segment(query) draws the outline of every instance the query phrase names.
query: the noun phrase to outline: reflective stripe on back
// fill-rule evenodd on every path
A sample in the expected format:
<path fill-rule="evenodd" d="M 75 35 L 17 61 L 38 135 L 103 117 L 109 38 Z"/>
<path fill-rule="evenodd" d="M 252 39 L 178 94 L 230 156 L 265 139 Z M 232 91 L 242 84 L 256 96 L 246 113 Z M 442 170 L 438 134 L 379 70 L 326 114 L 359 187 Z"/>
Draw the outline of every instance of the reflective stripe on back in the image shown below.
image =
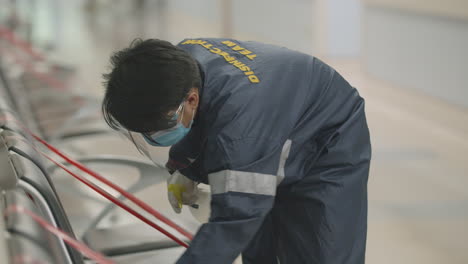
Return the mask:
<path fill-rule="evenodd" d="M 212 194 L 220 194 L 230 192 L 238 192 L 255 194 L 270 195 L 274 196 L 276 192 L 277 178 L 276 176 L 268 174 L 255 173 L 229 170 L 225 170 L 213 173 L 208 176 Z"/>
<path fill-rule="evenodd" d="M 277 184 L 278 185 L 281 183 L 285 176 L 285 170 L 286 160 L 288 159 L 290 151 L 292 141 L 289 139 L 288 139 L 283 146 L 280 158 L 280 160 L 277 175 L 278 175 Z"/>

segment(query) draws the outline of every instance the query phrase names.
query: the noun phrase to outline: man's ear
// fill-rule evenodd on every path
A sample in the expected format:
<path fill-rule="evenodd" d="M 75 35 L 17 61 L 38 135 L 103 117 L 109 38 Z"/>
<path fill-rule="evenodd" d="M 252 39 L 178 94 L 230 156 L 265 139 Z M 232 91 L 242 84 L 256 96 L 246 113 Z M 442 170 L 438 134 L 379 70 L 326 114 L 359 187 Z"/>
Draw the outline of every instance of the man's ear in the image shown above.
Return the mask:
<path fill-rule="evenodd" d="M 198 106 L 199 102 L 199 93 L 197 88 L 192 88 L 189 93 L 187 100 L 188 103 L 192 109 L 196 110 Z"/>

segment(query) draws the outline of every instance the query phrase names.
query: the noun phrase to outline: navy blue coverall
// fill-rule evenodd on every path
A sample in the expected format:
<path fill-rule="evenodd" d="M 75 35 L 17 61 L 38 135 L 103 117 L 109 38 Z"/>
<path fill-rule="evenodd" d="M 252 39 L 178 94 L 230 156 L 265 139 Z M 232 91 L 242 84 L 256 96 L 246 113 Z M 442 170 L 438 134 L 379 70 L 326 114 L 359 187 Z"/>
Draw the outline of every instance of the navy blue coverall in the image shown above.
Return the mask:
<path fill-rule="evenodd" d="M 171 148 L 167 166 L 195 181 L 210 184 L 212 195 L 210 220 L 200 228 L 190 246 L 177 263 L 218 264 L 231 263 L 242 252 L 244 264 L 280 263 L 285 264 L 335 264 L 342 263 L 353 264 L 364 263 L 367 225 L 367 185 L 371 153 L 371 147 L 364 109 L 364 101 L 357 92 L 340 74 L 317 58 L 281 47 L 254 42 L 208 38 L 183 40 L 178 46 L 191 54 L 199 64 L 203 84 L 200 90 L 200 105 L 194 124 L 188 135 Z"/>

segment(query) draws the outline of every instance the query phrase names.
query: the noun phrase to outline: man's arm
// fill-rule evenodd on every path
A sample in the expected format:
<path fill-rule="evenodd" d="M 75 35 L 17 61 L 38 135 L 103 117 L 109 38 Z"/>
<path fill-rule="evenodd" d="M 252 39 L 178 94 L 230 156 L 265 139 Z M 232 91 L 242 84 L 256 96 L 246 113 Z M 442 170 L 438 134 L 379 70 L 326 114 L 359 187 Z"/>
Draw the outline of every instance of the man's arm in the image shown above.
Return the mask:
<path fill-rule="evenodd" d="M 211 186 L 212 197 L 211 204 L 211 215 L 209 223 L 203 225 L 199 230 L 189 248 L 177 262 L 179 264 L 197 263 L 210 264 L 232 263 L 239 254 L 243 251 L 262 224 L 265 216 L 271 209 L 273 205 L 276 188 L 277 179 L 275 175 L 229 170 L 223 170 L 209 175 L 209 182 Z"/>

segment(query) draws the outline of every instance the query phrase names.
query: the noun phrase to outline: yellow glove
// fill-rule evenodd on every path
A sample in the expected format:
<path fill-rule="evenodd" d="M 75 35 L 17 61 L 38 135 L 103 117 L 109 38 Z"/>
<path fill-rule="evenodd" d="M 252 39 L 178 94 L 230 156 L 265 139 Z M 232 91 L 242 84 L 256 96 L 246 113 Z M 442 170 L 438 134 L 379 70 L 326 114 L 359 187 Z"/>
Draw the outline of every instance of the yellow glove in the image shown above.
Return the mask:
<path fill-rule="evenodd" d="M 180 213 L 182 208 L 182 204 L 189 205 L 193 205 L 197 201 L 198 197 L 198 190 L 197 183 L 189 179 L 183 175 L 179 171 L 175 171 L 169 178 L 167 181 L 168 199 L 173 209 L 176 213 Z"/>

